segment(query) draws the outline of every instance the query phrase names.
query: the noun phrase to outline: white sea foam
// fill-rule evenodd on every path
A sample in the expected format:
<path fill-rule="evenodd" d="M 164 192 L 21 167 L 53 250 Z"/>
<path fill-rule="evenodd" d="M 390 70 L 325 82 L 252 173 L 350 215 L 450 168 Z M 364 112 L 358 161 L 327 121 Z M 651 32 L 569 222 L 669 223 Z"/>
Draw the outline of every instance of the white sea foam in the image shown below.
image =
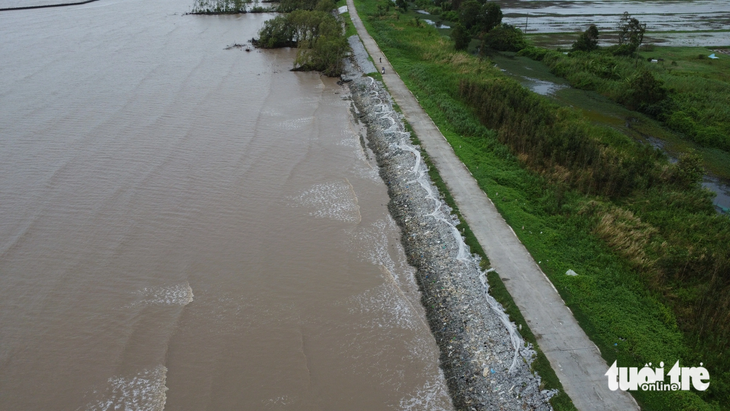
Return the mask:
<path fill-rule="evenodd" d="M 431 411 L 452 410 L 451 399 L 446 389 L 446 385 L 442 382 L 445 380 L 440 370 L 430 379 L 426 381 L 422 386 L 417 388 L 413 393 L 406 397 L 401 399 L 399 406 L 399 410 L 427 410 Z"/>
<path fill-rule="evenodd" d="M 95 411 L 109 411 L 113 410 L 136 411 L 164 411 L 166 400 L 166 380 L 167 368 L 160 365 L 151 369 L 146 369 L 133 376 L 116 376 L 109 378 L 106 388 L 101 391 L 94 391 L 91 395 L 97 398 L 78 410 Z"/>
<path fill-rule="evenodd" d="M 183 283 L 170 286 L 152 287 L 146 287 L 134 293 L 140 298 L 132 305 L 168 305 L 185 306 L 194 300 L 193 290 L 187 281 Z"/>
<path fill-rule="evenodd" d="M 343 135 L 341 140 L 336 144 L 347 147 L 352 149 L 353 154 L 358 161 L 354 161 L 352 164 L 353 170 L 358 177 L 379 183 L 382 182 L 376 165 L 369 160 L 362 145 L 358 132 L 354 131 L 355 126 L 351 122 L 351 129 L 347 130 L 343 130 Z"/>
<path fill-rule="evenodd" d="M 416 330 L 421 324 L 413 307 L 406 298 L 395 290 L 392 283 L 385 283 L 351 298 L 348 302 L 348 310 L 352 313 L 368 313 L 371 317 L 368 326 L 374 328 L 400 328 L 412 330 Z"/>
<path fill-rule="evenodd" d="M 353 188 L 349 182 L 346 180 L 314 185 L 299 195 L 292 198 L 293 202 L 292 206 L 299 206 L 309 208 L 309 215 L 318 218 L 326 218 L 346 222 L 358 223 L 361 219 L 359 206 Z"/>
<path fill-rule="evenodd" d="M 378 287 L 372 289 L 355 297 L 350 312 L 380 313 L 380 315 L 369 324 L 373 327 L 394 327 L 414 330 L 420 327 L 429 328 L 426 323 L 425 314 L 420 303 L 421 295 L 415 280 L 415 270 L 406 262 L 404 250 L 397 238 L 398 226 L 388 213 L 384 218 L 378 220 L 367 226 L 359 226 L 353 233 L 349 243 L 351 247 L 357 251 L 361 259 L 379 267 L 384 283 Z"/>

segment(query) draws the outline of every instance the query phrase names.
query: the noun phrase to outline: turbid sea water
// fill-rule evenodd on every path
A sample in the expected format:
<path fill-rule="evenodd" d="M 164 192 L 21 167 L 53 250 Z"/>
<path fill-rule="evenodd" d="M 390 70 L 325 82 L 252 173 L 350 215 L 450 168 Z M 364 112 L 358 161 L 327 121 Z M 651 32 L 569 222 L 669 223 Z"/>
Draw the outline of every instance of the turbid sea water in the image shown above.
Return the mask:
<path fill-rule="evenodd" d="M 362 145 L 360 128 L 350 114 L 346 88 L 319 74 L 290 72 L 296 50 L 250 50 L 226 47 L 250 39 L 271 15 L 203 16 L 182 15 L 193 6 L 186 0 L 101 0 L 87 5 L 0 13 L 0 262 L 0 410 L 432 410 L 453 409 L 438 362 L 438 349 L 425 321 L 417 286 L 400 244 L 400 232 L 387 210 L 388 195 L 371 154 Z"/>

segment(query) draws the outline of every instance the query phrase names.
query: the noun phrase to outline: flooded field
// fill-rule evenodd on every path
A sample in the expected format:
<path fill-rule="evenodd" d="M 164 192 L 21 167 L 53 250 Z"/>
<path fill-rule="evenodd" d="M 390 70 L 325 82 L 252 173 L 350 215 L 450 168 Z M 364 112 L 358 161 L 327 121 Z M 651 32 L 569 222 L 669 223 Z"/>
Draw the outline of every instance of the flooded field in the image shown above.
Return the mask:
<path fill-rule="evenodd" d="M 504 16 L 503 22 L 517 26 L 529 34 L 564 33 L 577 33 L 585 30 L 590 24 L 595 24 L 600 31 L 614 31 L 622 14 L 627 11 L 643 23 L 647 23 L 647 33 L 645 43 L 679 46 L 729 46 L 730 42 L 726 32 L 712 32 L 730 30 L 730 3 L 718 0 L 706 1 L 506 1 L 501 3 Z M 561 41 L 558 35 L 554 46 L 569 45 L 575 39 Z M 614 44 L 610 36 L 602 36 L 603 45 Z"/>
<path fill-rule="evenodd" d="M 311 410 L 357 408 L 377 410 L 453 410 L 438 362 L 438 349 L 426 323 L 419 292 L 400 243 L 400 232 L 387 210 L 388 195 L 371 154 L 362 145 L 359 126 L 350 115 L 346 88 L 317 73 L 290 73 L 296 50 L 261 51 L 226 50 L 226 46 L 252 38 L 268 16 L 259 13 L 236 16 L 182 16 L 191 6 L 189 0 L 104 0 L 81 6 L 0 13 L 0 53 L 6 58 L 0 68 L 0 295 L 0 410 Z"/>

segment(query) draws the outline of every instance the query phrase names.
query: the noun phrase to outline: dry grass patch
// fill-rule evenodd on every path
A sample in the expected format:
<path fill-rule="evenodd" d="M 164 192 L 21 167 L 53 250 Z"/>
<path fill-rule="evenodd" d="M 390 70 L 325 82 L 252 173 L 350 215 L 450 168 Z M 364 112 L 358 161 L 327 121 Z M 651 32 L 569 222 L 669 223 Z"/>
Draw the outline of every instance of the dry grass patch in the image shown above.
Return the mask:
<path fill-rule="evenodd" d="M 595 201 L 589 201 L 580 213 L 594 214 L 597 218 L 597 223 L 593 231 L 614 250 L 629 261 L 634 268 L 646 270 L 651 269 L 655 266 L 656 260 L 647 256 L 646 250 L 654 235 L 658 234 L 658 229 L 649 224 L 644 222 L 631 211 L 612 205 L 602 205 Z"/>

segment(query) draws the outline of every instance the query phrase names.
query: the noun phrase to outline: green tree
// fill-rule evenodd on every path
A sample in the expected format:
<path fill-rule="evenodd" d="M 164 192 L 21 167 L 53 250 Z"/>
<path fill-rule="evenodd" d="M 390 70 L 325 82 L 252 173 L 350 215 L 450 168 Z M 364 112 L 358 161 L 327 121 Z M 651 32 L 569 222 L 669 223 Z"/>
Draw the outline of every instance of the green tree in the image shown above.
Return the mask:
<path fill-rule="evenodd" d="M 408 9 L 408 7 L 407 0 L 396 0 L 396 5 L 400 8 L 402 12 L 406 12 Z"/>
<path fill-rule="evenodd" d="M 295 70 L 316 70 L 330 76 L 337 76 L 342 72 L 341 61 L 349 46 L 341 25 L 335 17 L 328 12 L 316 10 L 296 10 L 288 14 L 266 21 L 259 34 L 259 39 L 255 42 L 258 46 L 268 48 L 291 46 L 296 45 L 298 49 L 295 64 Z M 317 8 L 328 8 L 327 0 L 321 0 Z"/>
<path fill-rule="evenodd" d="M 469 0 L 461 4 L 459 16 L 459 20 L 468 31 L 475 35 L 487 33 L 495 27 L 500 24 L 503 16 L 500 6 L 494 2 L 488 2 L 481 4 L 474 0 Z"/>
<path fill-rule="evenodd" d="M 501 24 L 488 32 L 484 38 L 483 44 L 494 50 L 503 51 L 517 51 L 521 50 L 527 46 L 527 44 L 523 37 L 523 34 L 521 30 L 509 24 Z"/>
<path fill-rule="evenodd" d="M 471 40 L 471 37 L 469 33 L 466 29 L 461 23 L 457 23 L 452 31 L 451 36 L 454 41 L 454 46 L 456 50 L 466 50 Z"/>
<path fill-rule="evenodd" d="M 624 102 L 630 109 L 638 110 L 656 116 L 662 113 L 662 104 L 667 97 L 667 91 L 661 80 L 657 80 L 649 71 L 644 71 L 631 79 L 628 84 L 628 89 L 626 93 L 626 98 Z"/>
<path fill-rule="evenodd" d="M 465 29 L 471 32 L 474 30 L 477 25 L 481 6 L 477 1 L 473 0 L 469 0 L 463 3 L 462 2 L 459 12 L 459 22 L 463 25 Z"/>
<path fill-rule="evenodd" d="M 294 41 L 295 35 L 294 27 L 290 24 L 288 16 L 284 15 L 280 15 L 271 20 L 267 20 L 262 28 L 259 32 L 259 38 L 254 44 L 260 47 L 268 48 L 289 47 L 295 46 L 296 42 Z"/>
<path fill-rule="evenodd" d="M 618 32 L 618 38 L 619 50 L 623 46 L 628 46 L 632 54 L 641 45 L 646 29 L 646 23 L 642 24 L 635 18 L 631 17 L 628 12 L 624 12 L 617 26 Z"/>
<path fill-rule="evenodd" d="M 500 6 L 495 2 L 487 2 L 481 6 L 478 16 L 478 31 L 482 33 L 486 33 L 490 31 L 501 23 L 503 16 Z"/>
<path fill-rule="evenodd" d="M 327 12 L 331 12 L 333 10 L 337 8 L 337 7 L 334 0 L 320 0 L 316 5 L 314 10 Z"/>
<path fill-rule="evenodd" d="M 599 33 L 597 28 L 595 25 L 591 25 L 588 29 L 584 31 L 574 43 L 573 42 L 572 49 L 574 51 L 584 51 L 589 52 L 594 50 L 598 48 L 598 41 Z"/>

